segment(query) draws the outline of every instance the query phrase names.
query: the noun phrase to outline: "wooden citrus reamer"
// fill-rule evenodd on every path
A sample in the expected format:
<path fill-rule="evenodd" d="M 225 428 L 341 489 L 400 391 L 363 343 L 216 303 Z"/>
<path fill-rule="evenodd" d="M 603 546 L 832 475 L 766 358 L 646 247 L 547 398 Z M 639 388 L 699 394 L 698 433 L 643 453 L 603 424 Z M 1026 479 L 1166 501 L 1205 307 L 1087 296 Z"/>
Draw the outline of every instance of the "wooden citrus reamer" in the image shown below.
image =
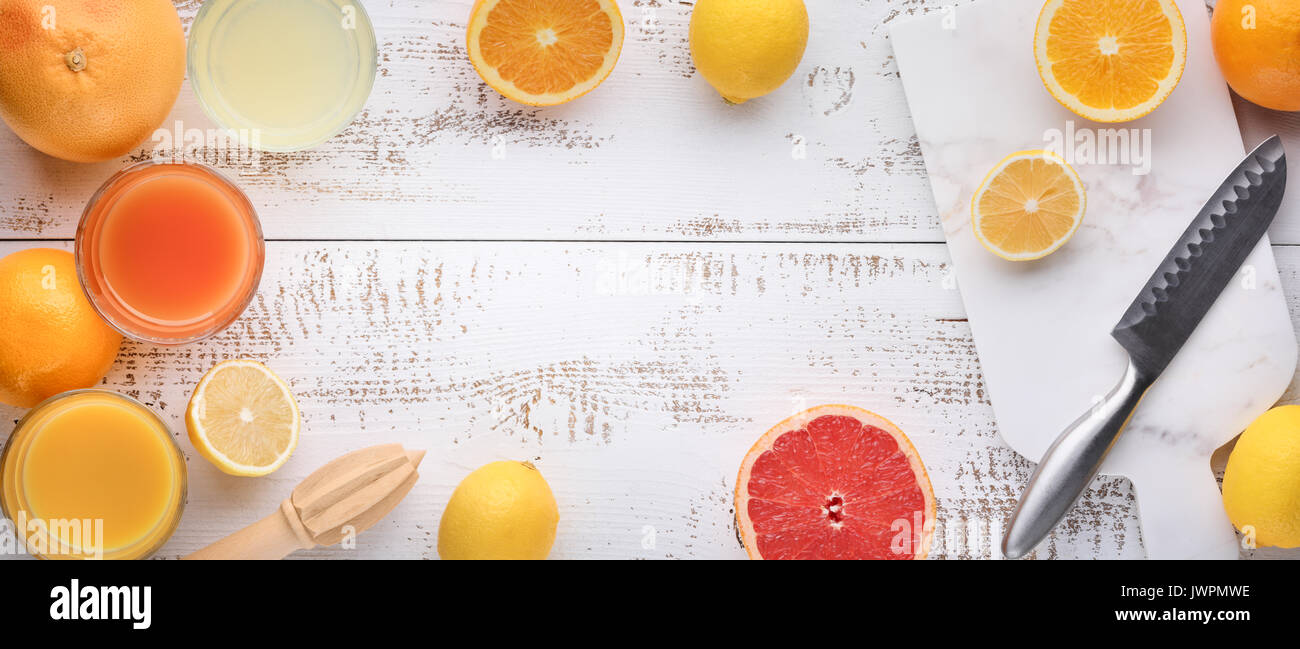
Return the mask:
<path fill-rule="evenodd" d="M 348 533 L 359 534 L 384 518 L 408 493 L 418 478 L 417 469 L 426 451 L 407 451 L 399 444 L 387 444 L 354 451 L 327 464 L 313 473 L 297 486 L 277 511 L 241 530 L 203 549 L 188 555 L 185 559 L 212 560 L 238 559 L 253 560 L 281 559 L 295 551 L 339 543 Z"/>

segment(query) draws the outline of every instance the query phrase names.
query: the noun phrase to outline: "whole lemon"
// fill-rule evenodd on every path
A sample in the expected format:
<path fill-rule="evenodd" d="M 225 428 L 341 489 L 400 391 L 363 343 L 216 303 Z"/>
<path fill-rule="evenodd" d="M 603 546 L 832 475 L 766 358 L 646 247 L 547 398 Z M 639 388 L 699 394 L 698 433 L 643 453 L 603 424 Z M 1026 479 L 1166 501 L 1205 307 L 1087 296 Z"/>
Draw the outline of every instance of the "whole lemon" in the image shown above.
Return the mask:
<path fill-rule="evenodd" d="M 83 294 L 77 275 L 73 255 L 65 251 L 50 249 L 27 249 L 0 259 L 0 402 L 22 408 L 33 407 L 45 399 L 65 391 L 92 387 L 106 374 L 113 364 L 122 340 L 121 335 L 104 323 Z"/>
<path fill-rule="evenodd" d="M 1222 73 L 1232 89 L 1247 100 L 1263 107 L 1281 111 L 1300 111 L 1300 3 L 1295 0 L 1219 0 L 1215 5 L 1212 21 L 1212 39 L 1214 52 Z"/>
<path fill-rule="evenodd" d="M 729 102 L 738 104 L 773 92 L 787 81 L 801 62 L 809 36 L 809 20 L 803 0 L 697 0 L 692 14 L 689 32 L 690 46 L 695 66 L 706 80 Z"/>
<path fill-rule="evenodd" d="M 534 465 L 526 462 L 502 461 L 488 464 L 471 473 L 456 488 L 443 514 L 439 527 L 438 552 L 441 558 L 452 560 L 541 560 L 548 556 L 554 541 L 559 517 L 556 501 L 548 484 Z"/>
<path fill-rule="evenodd" d="M 1239 438 L 1229 458 L 1222 485 L 1225 509 L 1235 527 L 1247 534 L 1253 530 L 1257 546 L 1300 547 L 1300 406 L 1291 405 L 1276 408 L 1259 417 Z"/>

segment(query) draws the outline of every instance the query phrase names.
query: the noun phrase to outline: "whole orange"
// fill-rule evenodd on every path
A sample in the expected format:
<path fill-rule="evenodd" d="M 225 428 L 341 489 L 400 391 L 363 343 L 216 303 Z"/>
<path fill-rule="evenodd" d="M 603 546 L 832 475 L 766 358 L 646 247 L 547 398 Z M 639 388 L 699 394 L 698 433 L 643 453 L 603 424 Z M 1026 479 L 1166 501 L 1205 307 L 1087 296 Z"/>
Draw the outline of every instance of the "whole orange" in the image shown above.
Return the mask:
<path fill-rule="evenodd" d="M 93 387 L 111 368 L 123 338 L 99 317 L 81 290 L 72 253 L 52 249 L 27 249 L 0 259 L 0 402 L 27 409 L 60 392 Z"/>
<path fill-rule="evenodd" d="M 1300 111 L 1300 0 L 1220 0 L 1216 3 L 1212 19 L 1212 38 L 1215 55 L 1224 76 L 1233 90 L 1252 103 L 1278 111 Z"/>
<path fill-rule="evenodd" d="M 171 0 L 0 0 L 0 116 L 18 136 L 35 148 L 54 157 L 77 162 L 95 162 L 122 156 L 149 137 L 165 120 L 177 98 L 185 73 L 185 40 L 181 22 Z"/>

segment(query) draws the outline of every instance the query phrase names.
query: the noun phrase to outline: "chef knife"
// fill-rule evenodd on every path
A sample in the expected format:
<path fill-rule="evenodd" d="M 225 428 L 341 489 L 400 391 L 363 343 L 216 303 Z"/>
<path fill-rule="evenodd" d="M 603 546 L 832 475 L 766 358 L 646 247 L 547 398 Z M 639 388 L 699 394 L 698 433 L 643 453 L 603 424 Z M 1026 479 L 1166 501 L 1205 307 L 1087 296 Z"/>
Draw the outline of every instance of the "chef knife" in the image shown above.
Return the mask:
<path fill-rule="evenodd" d="M 1123 379 L 1103 400 L 1069 426 L 1048 449 L 1028 483 L 1009 522 L 1002 544 L 1003 555 L 1012 559 L 1023 557 L 1045 538 L 1086 489 L 1147 391 L 1170 363 L 1269 228 L 1281 204 L 1286 184 L 1285 152 L 1280 137 L 1274 136 L 1259 146 L 1242 161 L 1201 210 L 1112 331 L 1112 335 L 1130 357 Z"/>

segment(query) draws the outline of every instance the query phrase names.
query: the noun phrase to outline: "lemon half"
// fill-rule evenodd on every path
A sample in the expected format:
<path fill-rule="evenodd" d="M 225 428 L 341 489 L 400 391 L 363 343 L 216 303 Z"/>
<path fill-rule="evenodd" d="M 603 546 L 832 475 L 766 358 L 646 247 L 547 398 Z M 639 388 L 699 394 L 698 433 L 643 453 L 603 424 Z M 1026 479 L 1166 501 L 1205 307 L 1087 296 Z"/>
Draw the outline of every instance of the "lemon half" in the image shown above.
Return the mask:
<path fill-rule="evenodd" d="M 972 198 L 972 224 L 976 237 L 986 249 L 1008 261 L 1028 261 L 1042 258 L 1061 248 L 1078 230 L 1086 210 L 1086 192 L 1078 174 L 1059 155 L 1043 150 L 1017 152 L 1004 158 L 987 176 Z"/>
<path fill-rule="evenodd" d="M 218 364 L 203 377 L 190 400 L 186 415 L 190 440 L 200 454 L 224 472 L 232 475 L 252 477 L 271 474 L 286 462 L 298 443 L 301 425 L 300 411 L 288 385 L 263 364 L 249 360 L 233 360 Z"/>

